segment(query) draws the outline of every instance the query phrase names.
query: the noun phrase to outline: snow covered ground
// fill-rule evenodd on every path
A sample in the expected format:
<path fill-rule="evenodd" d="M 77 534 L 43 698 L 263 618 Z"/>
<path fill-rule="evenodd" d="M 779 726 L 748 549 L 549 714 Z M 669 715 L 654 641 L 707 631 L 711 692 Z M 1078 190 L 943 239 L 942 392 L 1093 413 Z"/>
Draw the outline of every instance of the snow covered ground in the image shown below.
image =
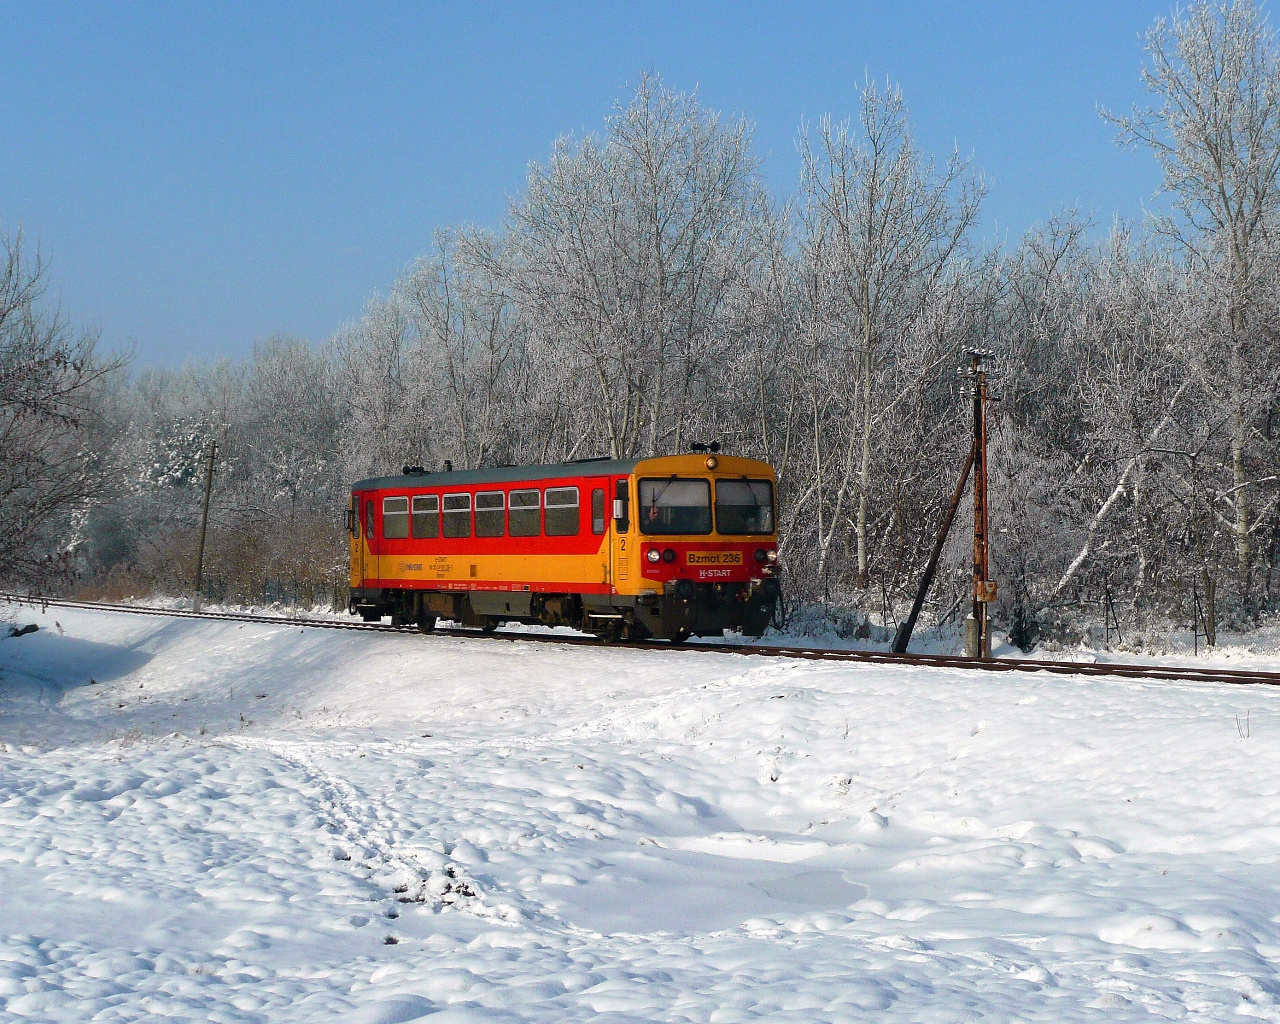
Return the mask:
<path fill-rule="evenodd" d="M 719 1021 L 1222 1020 L 1244 1015 L 1280 1022 L 1280 691 L 1250 688 L 756 660 L 719 652 L 595 649 L 52 610 L 19 615 L 41 631 L 0 642 L 0 1020 L 398 1021 Z"/>

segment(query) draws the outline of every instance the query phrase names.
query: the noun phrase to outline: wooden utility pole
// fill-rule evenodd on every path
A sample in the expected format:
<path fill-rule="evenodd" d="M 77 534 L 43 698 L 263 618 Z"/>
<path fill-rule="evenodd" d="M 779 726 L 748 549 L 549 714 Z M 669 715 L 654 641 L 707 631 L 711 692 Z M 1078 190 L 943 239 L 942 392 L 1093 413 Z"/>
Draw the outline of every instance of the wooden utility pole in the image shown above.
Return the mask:
<path fill-rule="evenodd" d="M 989 579 L 989 514 L 987 476 L 987 424 L 986 419 L 987 373 L 982 360 L 991 353 L 980 349 L 970 349 L 971 363 L 968 374 L 972 381 L 974 453 L 973 472 L 974 526 L 973 570 L 973 602 L 971 614 L 966 621 L 966 654 L 972 657 L 986 659 L 991 657 L 991 643 L 988 604 L 996 599 L 996 582 Z"/>
<path fill-rule="evenodd" d="M 201 524 L 195 573 L 193 600 L 193 612 L 200 612 L 203 562 L 211 491 L 216 451 L 216 441 L 212 441 L 210 446 L 205 482 Z"/>

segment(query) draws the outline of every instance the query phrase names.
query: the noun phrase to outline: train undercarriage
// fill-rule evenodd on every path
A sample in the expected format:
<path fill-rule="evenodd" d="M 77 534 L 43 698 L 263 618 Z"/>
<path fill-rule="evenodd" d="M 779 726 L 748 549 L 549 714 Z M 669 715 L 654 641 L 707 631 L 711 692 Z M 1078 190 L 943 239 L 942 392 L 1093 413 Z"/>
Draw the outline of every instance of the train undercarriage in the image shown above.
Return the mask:
<path fill-rule="evenodd" d="M 685 580 L 669 582 L 662 591 L 638 596 L 487 591 L 447 592 L 389 588 L 352 588 L 350 611 L 371 622 L 389 615 L 394 625 L 416 625 L 424 632 L 430 632 L 441 618 L 489 632 L 506 623 L 571 627 L 611 640 L 642 640 L 654 638 L 680 642 L 692 636 L 720 636 L 728 629 L 754 638 L 762 635 L 773 615 L 780 591 L 775 578 L 743 583 L 696 583 Z"/>

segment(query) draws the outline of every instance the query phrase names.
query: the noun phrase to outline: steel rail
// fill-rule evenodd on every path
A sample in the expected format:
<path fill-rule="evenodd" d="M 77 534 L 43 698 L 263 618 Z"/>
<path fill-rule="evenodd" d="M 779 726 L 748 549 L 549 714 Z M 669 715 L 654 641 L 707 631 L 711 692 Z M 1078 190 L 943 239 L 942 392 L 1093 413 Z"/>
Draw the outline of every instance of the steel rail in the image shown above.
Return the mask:
<path fill-rule="evenodd" d="M 435 635 L 488 640 L 537 642 L 602 649 L 675 650 L 698 653 L 862 663 L 993 672 L 1039 672 L 1061 675 L 1103 676 L 1171 681 L 1280 686 L 1280 672 L 1271 671 L 1129 663 L 1067 662 L 1038 659 L 976 659 L 963 656 L 841 650 L 803 647 L 744 644 L 686 644 L 678 646 L 659 641 L 604 641 L 594 637 L 520 632 L 485 632 L 471 629 L 449 628 L 434 630 Z M 417 626 L 273 616 L 239 612 L 201 612 L 0 592 L 0 600 L 16 604 L 180 618 L 247 622 L 276 626 L 333 629 L 388 633 L 417 633 Z"/>

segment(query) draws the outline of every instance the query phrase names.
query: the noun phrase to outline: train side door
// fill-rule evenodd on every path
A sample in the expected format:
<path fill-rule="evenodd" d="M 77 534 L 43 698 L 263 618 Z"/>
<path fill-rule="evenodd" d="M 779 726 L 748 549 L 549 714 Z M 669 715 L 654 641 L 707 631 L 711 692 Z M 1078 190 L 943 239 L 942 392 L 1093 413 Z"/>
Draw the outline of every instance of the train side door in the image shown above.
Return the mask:
<path fill-rule="evenodd" d="M 366 581 L 378 578 L 378 558 L 373 549 L 374 543 L 375 519 L 375 499 L 367 495 L 363 502 L 363 526 L 364 542 L 361 547 L 362 563 L 362 576 Z"/>
<path fill-rule="evenodd" d="M 611 555 L 610 578 L 615 592 L 628 592 L 630 588 L 630 570 L 633 562 L 629 489 L 627 477 L 614 481 L 609 509 L 612 541 L 610 548 Z"/>
<path fill-rule="evenodd" d="M 349 537 L 349 586 L 358 587 L 363 586 L 363 532 L 361 528 L 361 502 L 358 494 L 352 494 L 347 513 L 347 530 Z"/>
<path fill-rule="evenodd" d="M 600 559 L 599 567 L 600 577 L 603 584 L 610 584 L 612 579 L 611 562 L 612 545 L 609 528 L 608 489 L 611 481 L 604 478 L 588 479 L 590 526 L 592 535 L 598 542 L 597 552 Z"/>

